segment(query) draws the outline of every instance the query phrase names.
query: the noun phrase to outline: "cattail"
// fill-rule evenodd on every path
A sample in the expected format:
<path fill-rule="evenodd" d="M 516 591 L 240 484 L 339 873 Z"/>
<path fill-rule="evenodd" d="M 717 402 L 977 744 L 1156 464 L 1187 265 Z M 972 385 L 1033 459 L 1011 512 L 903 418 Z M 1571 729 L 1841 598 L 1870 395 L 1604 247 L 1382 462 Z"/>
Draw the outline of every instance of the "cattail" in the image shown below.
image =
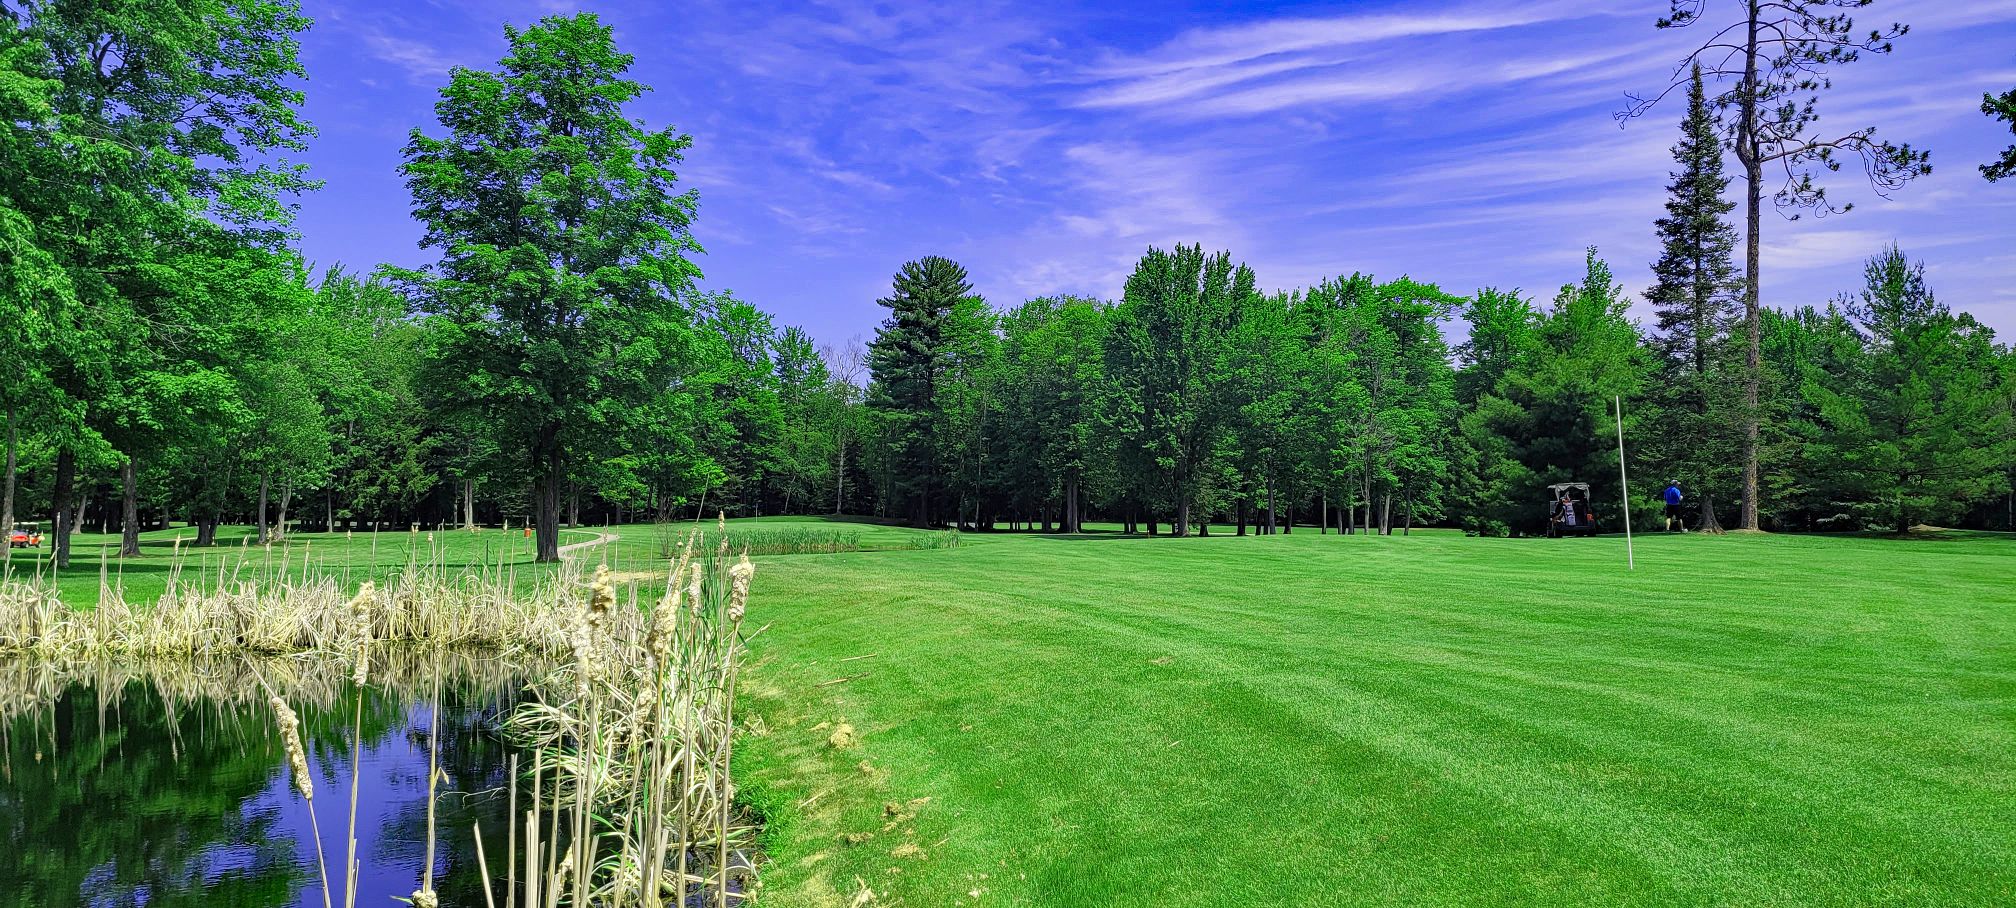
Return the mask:
<path fill-rule="evenodd" d="M 575 660 L 576 695 L 585 701 L 592 692 L 592 682 L 601 675 L 601 661 L 596 647 L 593 621 L 584 609 L 574 621 L 569 637 L 569 641 Z"/>
<path fill-rule="evenodd" d="M 372 621 L 370 607 L 375 591 L 375 582 L 367 580 L 360 587 L 348 607 L 356 638 L 356 648 L 353 683 L 362 687 L 367 681 L 369 658 L 368 651 L 372 633 Z"/>
<path fill-rule="evenodd" d="M 745 552 L 729 571 L 731 579 L 731 593 L 728 611 L 728 618 L 731 623 L 740 623 L 744 617 L 749 590 L 755 567 Z"/>
<path fill-rule="evenodd" d="M 603 617 L 615 603 L 616 595 L 607 564 L 602 564 L 597 568 L 590 586 L 589 609 L 592 621 L 599 626 Z"/>
<path fill-rule="evenodd" d="M 684 590 L 680 582 L 684 571 L 682 567 L 675 570 L 667 586 L 666 592 L 650 616 L 646 642 L 648 652 L 662 662 L 668 659 L 675 633 L 675 623 L 678 609 L 684 596 Z"/>
<path fill-rule="evenodd" d="M 296 788 L 300 791 L 305 799 L 313 801 L 313 785 L 308 766 L 304 747 L 299 732 L 299 721 L 297 715 L 281 697 L 274 695 L 269 701 L 275 714 Z"/>

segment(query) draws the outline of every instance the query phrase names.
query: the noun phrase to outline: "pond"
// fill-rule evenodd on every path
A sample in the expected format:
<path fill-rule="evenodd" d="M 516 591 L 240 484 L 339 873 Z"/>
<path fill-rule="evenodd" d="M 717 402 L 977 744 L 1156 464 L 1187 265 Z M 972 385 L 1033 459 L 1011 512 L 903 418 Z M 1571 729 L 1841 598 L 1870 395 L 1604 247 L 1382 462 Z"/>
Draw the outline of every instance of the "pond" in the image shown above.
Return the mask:
<path fill-rule="evenodd" d="M 426 855 L 430 727 L 438 720 L 439 795 L 436 806 L 435 886 L 443 906 L 482 906 L 484 898 L 473 831 L 480 825 L 501 903 L 511 749 L 499 736 L 495 723 L 524 694 L 526 672 L 495 660 L 439 656 L 387 660 L 365 688 L 350 683 L 348 663 L 292 659 L 183 665 L 144 672 L 113 666 L 65 667 L 0 663 L 0 836 L 0 907 L 323 906 L 313 828 L 318 823 L 335 905 L 343 904 L 342 881 L 354 781 L 360 906 L 396 905 L 418 888 Z M 300 716 L 313 781 L 315 822 L 291 782 L 267 689 L 279 691 Z"/>

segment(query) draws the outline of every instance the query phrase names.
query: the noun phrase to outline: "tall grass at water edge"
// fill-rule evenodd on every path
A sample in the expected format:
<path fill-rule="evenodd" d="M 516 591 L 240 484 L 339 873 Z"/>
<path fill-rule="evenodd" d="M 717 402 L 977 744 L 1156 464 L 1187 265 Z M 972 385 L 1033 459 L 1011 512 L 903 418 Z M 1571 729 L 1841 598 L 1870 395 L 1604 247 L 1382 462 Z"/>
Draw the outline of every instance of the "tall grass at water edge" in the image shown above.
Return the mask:
<path fill-rule="evenodd" d="M 67 666 L 107 659 L 186 665 L 199 656 L 341 655 L 357 686 L 356 721 L 361 723 L 364 686 L 387 669 L 389 651 L 491 652 L 558 664 L 531 684 L 532 697 L 504 722 L 505 735 L 532 750 L 531 767 L 513 762 L 509 795 L 513 820 L 505 855 L 484 855 L 481 830 L 436 830 L 431 808 L 441 774 L 429 773 L 428 860 L 411 902 L 424 908 L 438 904 L 431 875 L 436 834 L 475 834 L 488 906 L 725 906 L 741 902 L 753 885 L 753 823 L 737 805 L 732 777 L 733 701 L 747 636 L 742 628 L 754 566 L 745 555 L 732 560 L 726 534 L 708 548 L 695 533 L 671 560 L 664 593 L 654 604 L 641 603 L 636 583 L 620 588 L 605 565 L 586 577 L 576 561 L 526 587 L 501 566 L 453 575 L 424 564 L 351 592 L 335 577 L 285 570 L 259 578 L 172 569 L 167 591 L 150 607 L 130 604 L 116 585 L 102 584 L 99 608 L 84 612 L 65 605 L 53 583 L 0 580 L 0 654 L 25 658 L 19 707 L 53 688 Z M 255 671 L 255 681 L 274 712 L 296 789 L 317 831 L 321 816 L 290 699 L 304 690 Z M 348 852 L 340 866 L 317 850 L 324 906 L 354 906 L 356 897 L 356 768 L 353 764 Z M 361 734 L 351 760 L 361 762 Z"/>

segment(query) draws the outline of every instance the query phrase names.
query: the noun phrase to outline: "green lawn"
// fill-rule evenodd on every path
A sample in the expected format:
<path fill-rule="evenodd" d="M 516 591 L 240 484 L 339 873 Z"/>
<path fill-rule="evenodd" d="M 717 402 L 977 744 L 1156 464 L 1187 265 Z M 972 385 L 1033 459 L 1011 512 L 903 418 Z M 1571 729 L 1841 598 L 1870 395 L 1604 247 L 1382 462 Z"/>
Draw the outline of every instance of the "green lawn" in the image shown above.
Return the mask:
<path fill-rule="evenodd" d="M 274 546 L 250 545 L 250 527 L 221 526 L 216 547 L 193 548 L 194 528 L 180 526 L 143 533 L 140 557 L 118 558 L 119 534 L 79 533 L 72 536 L 72 565 L 59 576 L 65 602 L 84 607 L 97 603 L 102 585 L 121 588 L 133 603 L 148 603 L 160 595 L 178 558 L 186 581 L 199 572 L 213 578 L 220 567 L 241 577 L 300 576 L 302 570 L 339 576 L 349 583 L 384 578 L 415 563 L 436 565 L 451 573 L 505 564 L 522 580 L 543 577 L 549 569 L 533 563 L 533 541 L 520 528 L 421 532 L 292 533 Z M 604 561 L 621 571 L 647 570 L 661 563 L 663 553 L 696 530 L 712 544 L 719 539 L 716 522 L 671 525 L 639 524 L 562 530 L 561 545 L 595 541 L 604 533 L 617 537 L 611 543 L 578 552 L 592 564 Z M 855 520 L 796 517 L 735 520 L 729 527 L 730 545 L 796 530 L 842 534 L 866 551 L 915 547 L 925 534 L 899 526 Z M 14 550 L 7 569 L 19 579 L 46 579 L 50 574 L 48 541 L 38 550 Z"/>
<path fill-rule="evenodd" d="M 1623 540 L 1485 540 L 1437 532 L 1385 538 L 1302 532 L 1290 536 L 1202 539 L 969 535 L 957 549 L 760 559 L 750 620 L 769 627 L 756 638 L 738 770 L 750 796 L 777 815 L 765 885 L 770 905 L 848 904 L 865 883 L 883 905 L 1224 906 L 1231 905 L 1980 906 L 2016 904 L 2016 537 L 1960 534 L 1915 539 L 1767 536 L 1641 536 L 1636 572 L 1625 571 Z M 859 737 L 829 739 L 844 721 Z"/>

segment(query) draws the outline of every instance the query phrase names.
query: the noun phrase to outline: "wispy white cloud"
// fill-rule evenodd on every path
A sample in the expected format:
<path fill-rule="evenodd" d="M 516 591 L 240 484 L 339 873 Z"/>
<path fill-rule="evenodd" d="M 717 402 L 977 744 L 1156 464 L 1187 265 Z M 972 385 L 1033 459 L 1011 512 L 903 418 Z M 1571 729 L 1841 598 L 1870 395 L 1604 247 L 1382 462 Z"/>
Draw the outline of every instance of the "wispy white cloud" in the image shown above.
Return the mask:
<path fill-rule="evenodd" d="M 954 255 L 997 302 L 1064 291 L 1112 298 L 1145 246 L 1198 241 L 1255 264 L 1264 285 L 1283 289 L 1344 272 L 1406 273 L 1466 294 L 1480 285 L 1523 286 L 1543 299 L 1579 273 L 1582 247 L 1597 244 L 1629 287 L 1645 285 L 1680 106 L 1670 102 L 1621 128 L 1610 118 L 1628 91 L 1662 87 L 1694 36 L 1651 27 L 1664 3 L 1593 4 L 1583 0 L 1354 0 L 1341 15 L 1274 15 L 1263 9 L 1200 9 L 1180 19 L 1142 0 L 1029 6 L 996 0 L 957 4 L 878 3 L 871 0 L 694 0 L 677 8 L 581 0 L 614 26 L 651 92 L 635 111 L 652 124 L 676 123 L 697 139 L 681 177 L 703 193 L 698 232 L 711 285 L 733 287 L 830 340 L 870 329 L 880 315 L 872 303 L 901 261 L 928 253 Z M 1851 167 L 1825 181 L 1857 210 L 1843 217 L 1792 223 L 1766 211 L 1765 294 L 1771 305 L 1819 302 L 1860 282 L 1860 261 L 1893 238 L 1927 261 L 1942 299 L 2016 323 L 2016 263 L 1995 258 L 2008 243 L 2016 197 L 1982 184 L 1973 167 L 2009 140 L 1975 110 L 1981 91 L 2015 85 L 2016 0 L 1885 0 L 1857 18 L 1914 24 L 1895 52 L 1839 68 L 1821 106 L 1825 128 L 1867 126 L 1935 150 L 1938 170 L 1888 201 L 1872 197 Z M 500 0 L 502 7 L 426 2 L 398 7 L 331 2 L 317 52 L 383 87 L 343 100 L 345 115 L 376 116 L 396 131 L 427 123 L 432 90 L 452 63 L 489 65 L 501 51 L 500 21 L 529 22 L 559 0 Z M 395 175 L 372 193 L 347 192 L 341 202 L 360 212 L 380 196 L 386 219 L 406 217 Z M 394 174 L 398 137 L 376 136 L 375 170 Z M 361 142 L 360 129 L 323 126 L 325 136 Z M 364 227 L 337 235 L 368 239 L 387 232 Z M 318 259 L 369 260 L 340 249 Z"/>
<path fill-rule="evenodd" d="M 365 50 L 377 59 L 404 70 L 409 78 L 418 81 L 434 81 L 447 74 L 450 69 L 459 64 L 441 49 L 413 39 L 394 36 L 374 30 L 360 32 L 358 39 Z"/>
<path fill-rule="evenodd" d="M 1161 46 L 1133 56 L 1110 58 L 1086 72 L 1095 85 L 1078 102 L 1089 108 L 1152 107 L 1196 117 L 1256 114 L 1305 105 L 1388 101 L 1454 93 L 1583 70 L 1617 59 L 1626 52 L 1615 47 L 1569 55 L 1543 43 L 1504 43 L 1509 54 L 1478 55 L 1470 52 L 1493 33 L 1591 16 L 1588 5 L 1575 3 L 1535 3 L 1448 10 L 1279 20 L 1187 32 Z"/>

